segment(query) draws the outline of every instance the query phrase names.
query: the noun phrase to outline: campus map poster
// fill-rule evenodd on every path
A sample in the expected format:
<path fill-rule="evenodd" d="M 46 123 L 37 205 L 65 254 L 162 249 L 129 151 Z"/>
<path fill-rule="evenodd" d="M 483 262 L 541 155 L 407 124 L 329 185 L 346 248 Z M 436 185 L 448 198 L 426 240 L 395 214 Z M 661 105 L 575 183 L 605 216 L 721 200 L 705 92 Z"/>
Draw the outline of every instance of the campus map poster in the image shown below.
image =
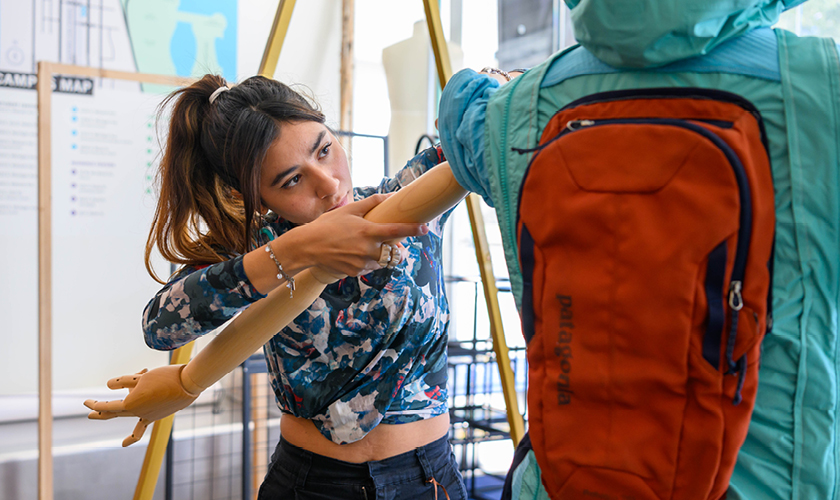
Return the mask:
<path fill-rule="evenodd" d="M 236 67 L 238 0 L 0 0 L 0 274 L 4 283 L 0 290 L 0 332 L 5 346 L 0 351 L 0 379 L 5 380 L 2 394 L 35 393 L 37 376 L 37 131 L 36 82 L 37 62 L 42 60 L 125 71 L 186 76 L 215 72 L 235 81 Z M 142 252 L 154 204 L 152 169 L 159 153 L 158 137 L 153 127 L 155 108 L 169 88 L 122 81 L 55 76 L 52 111 L 53 203 L 53 321 L 55 390 L 103 384 L 102 369 L 119 376 L 127 367 L 124 359 L 112 359 L 113 368 L 100 367 L 89 375 L 77 358 L 83 352 L 107 364 L 115 351 L 142 347 L 139 318 L 144 304 L 158 287 L 144 271 Z"/>

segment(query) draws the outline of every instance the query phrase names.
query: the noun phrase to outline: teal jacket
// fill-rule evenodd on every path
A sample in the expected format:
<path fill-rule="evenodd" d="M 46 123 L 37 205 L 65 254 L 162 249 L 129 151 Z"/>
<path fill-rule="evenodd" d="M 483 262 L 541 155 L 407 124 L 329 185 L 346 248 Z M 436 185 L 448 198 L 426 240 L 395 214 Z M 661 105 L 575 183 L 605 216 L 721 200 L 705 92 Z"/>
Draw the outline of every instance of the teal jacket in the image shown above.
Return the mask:
<path fill-rule="evenodd" d="M 767 130 L 776 196 L 777 225 L 774 270 L 774 328 L 765 340 L 757 401 L 751 427 L 732 478 L 728 499 L 840 499 L 840 443 L 837 438 L 840 373 L 840 172 L 840 66 L 837 47 L 831 40 L 807 39 L 768 29 L 783 11 L 801 1 L 757 0 L 658 0 L 567 0 L 580 46 L 556 55 L 500 89 L 495 81 L 467 70 L 455 75 L 442 94 L 439 122 L 443 149 L 460 184 L 480 194 L 497 210 L 515 297 L 519 304 L 521 285 L 514 228 L 518 190 L 529 158 L 510 150 L 536 146 L 542 130 L 554 112 L 575 99 L 596 92 L 643 87 L 682 86 L 716 88 L 743 95 L 761 111 Z M 539 468 L 531 455 L 513 472 L 514 498 L 540 498 Z"/>

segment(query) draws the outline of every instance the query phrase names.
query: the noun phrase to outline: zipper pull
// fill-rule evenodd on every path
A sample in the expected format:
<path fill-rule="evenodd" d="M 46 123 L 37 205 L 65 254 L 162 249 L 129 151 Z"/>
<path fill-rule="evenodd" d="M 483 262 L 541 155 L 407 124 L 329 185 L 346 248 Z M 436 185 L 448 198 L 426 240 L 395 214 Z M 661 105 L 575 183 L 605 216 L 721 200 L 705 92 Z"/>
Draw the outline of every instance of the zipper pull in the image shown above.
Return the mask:
<path fill-rule="evenodd" d="M 574 131 L 584 127 L 591 126 L 596 123 L 592 120 L 582 119 L 584 120 L 572 120 L 568 122 L 565 128 L 570 131 Z"/>
<path fill-rule="evenodd" d="M 742 281 L 736 280 L 731 282 L 729 292 L 729 304 L 730 308 L 734 311 L 739 311 L 743 308 L 742 287 Z"/>

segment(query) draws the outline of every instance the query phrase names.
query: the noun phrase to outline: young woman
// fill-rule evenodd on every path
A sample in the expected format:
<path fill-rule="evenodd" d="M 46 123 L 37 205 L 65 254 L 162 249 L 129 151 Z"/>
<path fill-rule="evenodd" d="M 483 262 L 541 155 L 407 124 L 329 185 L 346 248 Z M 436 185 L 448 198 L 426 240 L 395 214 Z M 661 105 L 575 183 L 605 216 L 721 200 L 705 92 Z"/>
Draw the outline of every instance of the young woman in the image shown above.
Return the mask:
<path fill-rule="evenodd" d="M 169 133 L 160 168 L 160 197 L 146 249 L 146 264 L 156 246 L 167 260 L 184 266 L 148 304 L 142 320 L 147 343 L 154 349 L 174 349 L 218 327 L 280 285 L 293 292 L 295 273 L 314 267 L 324 274 L 350 277 L 328 286 L 317 301 L 264 346 L 273 388 L 281 411 L 281 437 L 259 495 L 259 499 L 290 498 L 435 498 L 440 487 L 449 499 L 467 498 L 447 437 L 449 426 L 446 385 L 448 311 L 441 268 L 441 232 L 449 211 L 427 225 L 371 223 L 361 217 L 387 196 L 443 160 L 439 149 L 430 149 L 411 160 L 401 171 L 375 188 L 352 188 L 346 155 L 318 109 L 283 83 L 257 76 L 231 87 L 220 77 L 209 74 L 191 86 L 174 92 L 162 106 L 172 103 Z M 406 238 L 400 245 L 386 243 Z"/>

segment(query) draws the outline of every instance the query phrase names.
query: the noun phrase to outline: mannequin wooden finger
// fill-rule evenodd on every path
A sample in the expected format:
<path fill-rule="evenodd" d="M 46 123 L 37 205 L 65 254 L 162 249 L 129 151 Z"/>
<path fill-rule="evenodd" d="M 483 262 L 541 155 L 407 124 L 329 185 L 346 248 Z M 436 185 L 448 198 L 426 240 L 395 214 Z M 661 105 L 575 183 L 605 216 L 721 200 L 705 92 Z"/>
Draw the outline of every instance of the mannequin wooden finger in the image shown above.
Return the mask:
<path fill-rule="evenodd" d="M 93 411 L 89 413 L 88 418 L 96 420 L 107 420 L 119 417 L 127 417 L 136 416 L 124 410 L 122 411 Z"/>
<path fill-rule="evenodd" d="M 84 405 L 94 411 L 106 413 L 116 412 L 120 412 L 125 410 L 124 400 L 117 400 L 101 402 L 93 400 L 86 400 Z"/>
<path fill-rule="evenodd" d="M 140 419 L 134 430 L 131 435 L 130 435 L 123 440 L 122 445 L 124 448 L 140 440 L 144 434 L 148 426 L 152 422 L 146 419 Z"/>
<path fill-rule="evenodd" d="M 139 372 L 135 374 L 115 378 L 108 381 L 107 386 L 112 389 L 132 388 L 136 385 L 138 378 L 149 370 L 144 369 Z"/>

